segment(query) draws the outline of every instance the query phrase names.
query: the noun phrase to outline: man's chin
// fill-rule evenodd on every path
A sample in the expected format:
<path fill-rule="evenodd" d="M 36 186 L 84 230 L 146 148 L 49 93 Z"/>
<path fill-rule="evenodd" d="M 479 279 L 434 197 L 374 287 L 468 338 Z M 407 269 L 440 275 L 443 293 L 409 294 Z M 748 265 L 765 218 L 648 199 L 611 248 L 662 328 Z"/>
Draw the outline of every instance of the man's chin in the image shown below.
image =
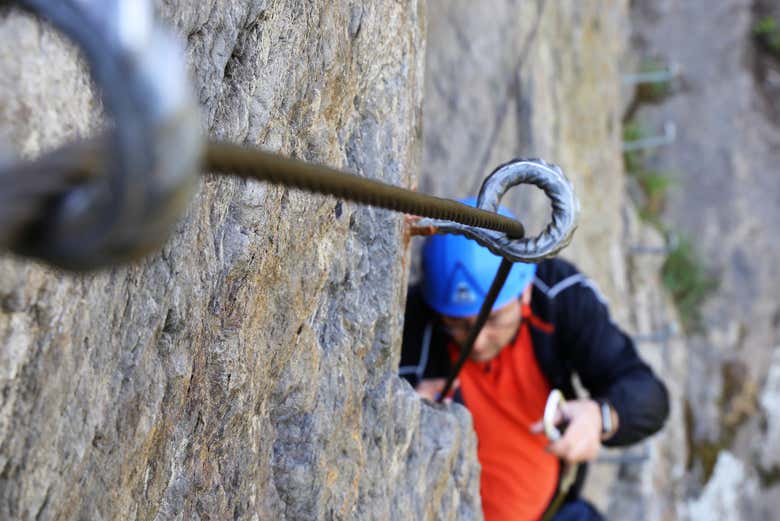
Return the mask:
<path fill-rule="evenodd" d="M 485 354 L 480 355 L 478 354 L 472 354 L 470 357 L 472 361 L 480 363 L 484 363 L 488 362 L 494 358 L 495 358 L 496 354 L 489 354 L 491 355 Z"/>

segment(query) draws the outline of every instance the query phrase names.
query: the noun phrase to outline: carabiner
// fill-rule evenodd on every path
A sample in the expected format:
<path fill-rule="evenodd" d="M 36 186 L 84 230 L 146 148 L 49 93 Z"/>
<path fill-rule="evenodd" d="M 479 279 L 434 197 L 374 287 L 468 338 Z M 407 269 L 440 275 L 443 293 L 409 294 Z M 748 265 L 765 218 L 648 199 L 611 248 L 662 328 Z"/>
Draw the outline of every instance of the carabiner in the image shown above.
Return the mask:
<path fill-rule="evenodd" d="M 545 435 L 552 443 L 560 439 L 562 435 L 555 422 L 559 408 L 566 402 L 561 391 L 557 389 L 553 389 L 548 396 L 544 411 L 542 423 Z"/>
<path fill-rule="evenodd" d="M 49 205 L 43 218 L 23 231 L 13 249 L 19 253 L 36 257 L 58 266 L 80 270 L 93 269 L 131 260 L 158 247 L 168 236 L 175 222 L 181 217 L 195 190 L 203 145 L 198 107 L 187 76 L 183 51 L 174 39 L 154 19 L 152 7 L 148 0 L 15 0 L 20 6 L 48 21 L 74 41 L 84 51 L 92 75 L 101 91 L 104 104 L 113 121 L 111 130 L 101 141 L 109 145 L 78 150 L 81 160 L 75 163 L 92 165 L 98 173 Z M 63 157 L 73 158 L 75 148 L 67 146 L 35 162 L 61 161 Z"/>

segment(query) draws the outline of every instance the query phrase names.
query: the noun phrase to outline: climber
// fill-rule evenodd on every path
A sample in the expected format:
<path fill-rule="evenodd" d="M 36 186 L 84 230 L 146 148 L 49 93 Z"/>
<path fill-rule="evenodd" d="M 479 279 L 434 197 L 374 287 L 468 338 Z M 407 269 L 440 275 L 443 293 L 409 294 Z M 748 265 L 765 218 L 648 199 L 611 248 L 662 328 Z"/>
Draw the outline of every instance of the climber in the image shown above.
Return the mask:
<path fill-rule="evenodd" d="M 586 463 L 596 458 L 600 446 L 627 446 L 660 430 L 668 414 L 668 395 L 664 385 L 639 357 L 630 339 L 610 319 L 606 303 L 592 282 L 566 261 L 554 259 L 537 264 L 515 264 L 448 398 L 469 408 L 478 442 L 478 459 L 481 465 L 481 495 L 485 521 L 539 520 L 556 495 L 562 467 L 579 464 L 576 480 L 553 520 L 599 520 L 603 517 L 587 502 L 577 497 L 585 476 Z M 500 258 L 470 239 L 455 235 L 436 235 L 428 238 L 423 248 L 422 281 L 408 290 L 400 372 L 424 398 L 433 400 L 441 390 L 500 264 Z M 550 391 L 557 388 L 567 397 L 558 417 L 564 435 L 553 443 L 545 437 L 540 420 Z M 571 378 L 576 374 L 590 397 L 578 397 Z M 513 216 L 502 207 L 500 214 Z M 463 201 L 474 205 L 474 199 Z"/>

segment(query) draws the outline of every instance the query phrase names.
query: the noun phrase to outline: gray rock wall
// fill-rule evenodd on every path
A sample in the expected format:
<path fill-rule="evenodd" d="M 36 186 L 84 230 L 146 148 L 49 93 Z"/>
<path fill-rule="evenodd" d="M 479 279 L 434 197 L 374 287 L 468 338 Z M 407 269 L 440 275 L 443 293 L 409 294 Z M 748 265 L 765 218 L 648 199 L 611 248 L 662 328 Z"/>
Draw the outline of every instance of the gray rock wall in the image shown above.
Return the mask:
<path fill-rule="evenodd" d="M 776 168 L 780 158 L 780 103 L 777 88 L 780 77 L 780 59 L 761 48 L 753 34 L 755 24 L 766 14 L 780 21 L 780 3 L 775 0 L 731 0 L 718 2 L 661 0 L 637 3 L 632 12 L 635 55 L 678 63 L 681 72 L 672 96 L 658 104 L 641 106 L 636 118 L 649 129 L 658 129 L 667 119 L 677 123 L 678 140 L 652 154 L 653 167 L 673 173 L 676 184 L 670 192 L 664 217 L 679 233 L 693 237 L 706 267 L 719 275 L 720 287 L 702 306 L 702 329 L 686 338 L 689 352 L 685 382 L 688 406 L 687 434 L 691 456 L 687 463 L 686 507 L 681 510 L 688 518 L 769 519 L 777 516 L 780 458 L 777 423 L 780 416 L 777 377 L 780 366 L 780 245 L 776 226 L 780 219 L 780 188 Z"/>
<path fill-rule="evenodd" d="M 405 295 L 405 247 L 400 216 L 331 199 L 240 180 L 205 177 L 188 213 L 162 251 L 134 265 L 87 276 L 74 276 L 6 256 L 0 262 L 0 519 L 478 519 L 478 475 L 469 418 L 462 410 L 448 412 L 422 404 L 394 374 L 398 356 L 401 311 Z M 418 167 L 425 13 L 424 2 L 283 1 L 180 1 L 159 1 L 158 10 L 185 44 L 195 87 L 203 107 L 203 130 L 210 135 L 355 170 L 365 176 L 409 186 Z M 99 104 L 74 49 L 49 28 L 13 10 L 0 9 L 0 138 L 18 155 L 29 157 L 69 139 L 88 135 L 100 127 Z"/>

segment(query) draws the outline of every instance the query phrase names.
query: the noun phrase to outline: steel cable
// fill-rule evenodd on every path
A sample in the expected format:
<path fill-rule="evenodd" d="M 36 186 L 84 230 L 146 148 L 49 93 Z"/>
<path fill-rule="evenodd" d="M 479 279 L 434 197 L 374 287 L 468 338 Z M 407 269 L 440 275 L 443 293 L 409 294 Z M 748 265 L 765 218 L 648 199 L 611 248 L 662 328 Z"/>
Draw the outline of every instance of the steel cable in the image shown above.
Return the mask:
<path fill-rule="evenodd" d="M 420 216 L 448 220 L 470 226 L 495 230 L 520 239 L 525 231 L 521 222 L 498 214 L 465 205 L 456 201 L 421 194 L 414 191 L 325 166 L 308 163 L 254 148 L 213 141 L 207 145 L 203 169 L 221 175 L 235 175 L 334 196 L 355 202 Z M 84 142 L 64 147 L 33 161 L 15 163 L 6 168 L 0 167 L 0 248 L 10 248 L 24 241 L 25 233 L 35 233 L 36 222 L 45 211 L 47 205 L 74 187 L 92 182 L 100 177 L 101 151 L 95 142 Z"/>
<path fill-rule="evenodd" d="M 227 143 L 211 142 L 207 148 L 205 163 L 205 169 L 221 173 L 231 172 L 241 176 L 294 187 L 312 192 L 326 194 L 373 206 L 429 218 L 443 219 L 471 226 L 499 231 L 512 238 L 523 238 L 524 227 L 519 221 L 491 212 L 463 204 L 452 200 L 435 197 L 328 167 L 288 158 L 269 152 Z"/>
<path fill-rule="evenodd" d="M 235 175 L 334 196 L 355 202 L 425 217 L 420 226 L 430 226 L 438 233 L 458 233 L 470 237 L 500 256 L 516 262 L 537 262 L 554 255 L 569 242 L 575 229 L 579 206 L 569 182 L 558 167 L 536 159 L 516 159 L 497 168 L 483 183 L 476 208 L 452 200 L 436 197 L 329 167 L 286 157 L 252 147 L 213 141 L 206 144 L 200 169 L 223 175 Z M 0 248 L 27 254 L 23 245 L 30 243 L 41 245 L 41 234 L 52 233 L 45 228 L 51 223 L 51 207 L 61 203 L 61 198 L 74 189 L 86 190 L 107 175 L 111 141 L 103 138 L 68 145 L 31 161 L 0 166 Z M 509 188 L 524 182 L 541 187 L 552 201 L 553 213 L 551 222 L 538 237 L 524 238 L 524 226 L 518 221 L 495 213 L 501 198 Z M 112 253 L 109 265 L 122 260 L 130 260 L 150 251 L 157 242 L 140 241 L 141 247 L 134 249 L 131 241 Z M 180 191 L 171 191 L 168 200 L 175 202 L 174 208 L 182 208 L 192 189 L 190 183 L 182 183 Z M 38 257 L 61 266 L 77 269 L 85 268 L 67 264 L 45 250 Z M 147 220 L 162 213 L 170 221 L 170 210 L 163 207 L 150 208 Z M 87 260 L 86 269 L 94 267 Z M 135 234 L 143 234 L 140 228 Z"/>

